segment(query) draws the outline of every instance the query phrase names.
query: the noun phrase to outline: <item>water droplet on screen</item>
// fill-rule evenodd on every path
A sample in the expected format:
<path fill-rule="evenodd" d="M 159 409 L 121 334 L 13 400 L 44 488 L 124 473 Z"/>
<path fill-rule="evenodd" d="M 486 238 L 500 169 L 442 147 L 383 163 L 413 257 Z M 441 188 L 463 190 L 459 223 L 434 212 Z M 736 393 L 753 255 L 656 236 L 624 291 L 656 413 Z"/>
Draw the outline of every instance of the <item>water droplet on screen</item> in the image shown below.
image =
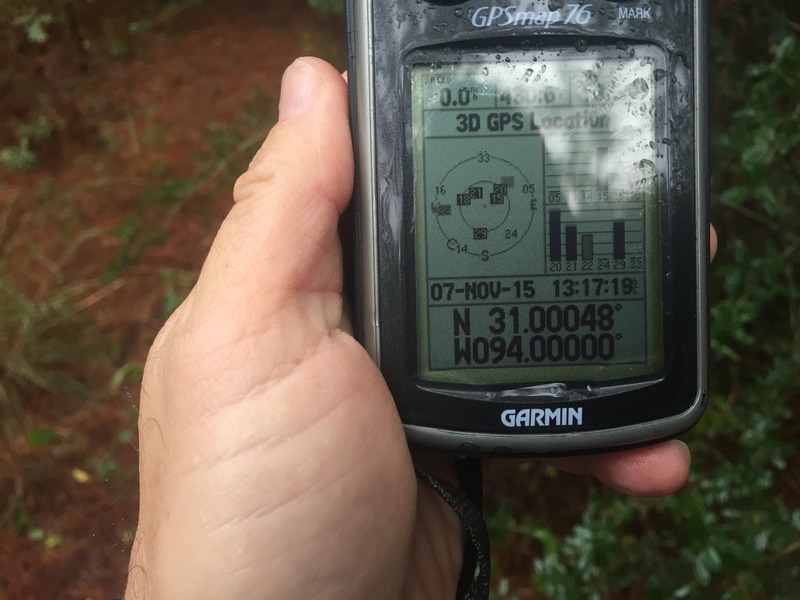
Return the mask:
<path fill-rule="evenodd" d="M 657 171 L 656 166 L 654 162 L 648 159 L 643 159 L 638 162 L 637 166 L 642 171 L 645 178 L 655 176 Z"/>
<path fill-rule="evenodd" d="M 632 99 L 639 100 L 644 98 L 648 95 L 650 87 L 644 78 L 635 78 L 627 87 L 627 93 Z"/>
<path fill-rule="evenodd" d="M 577 81 L 577 85 L 580 90 L 587 98 L 592 99 L 597 98 L 601 93 L 602 89 L 597 72 L 589 70 L 590 71 L 584 71 L 583 76 Z"/>

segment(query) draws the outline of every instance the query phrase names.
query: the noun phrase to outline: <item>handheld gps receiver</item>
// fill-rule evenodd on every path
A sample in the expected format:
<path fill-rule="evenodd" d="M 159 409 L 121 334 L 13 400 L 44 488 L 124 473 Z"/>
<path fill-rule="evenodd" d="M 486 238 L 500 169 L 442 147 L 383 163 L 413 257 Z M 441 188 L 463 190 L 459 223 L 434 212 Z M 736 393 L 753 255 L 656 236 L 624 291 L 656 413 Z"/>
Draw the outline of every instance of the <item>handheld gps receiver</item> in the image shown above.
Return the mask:
<path fill-rule="evenodd" d="M 695 424 L 706 404 L 706 263 L 708 259 L 705 1 L 569 0 L 348 0 L 351 108 L 357 156 L 357 333 L 385 376 L 412 444 L 464 454 L 557 454 L 613 449 L 652 442 L 679 434 Z"/>

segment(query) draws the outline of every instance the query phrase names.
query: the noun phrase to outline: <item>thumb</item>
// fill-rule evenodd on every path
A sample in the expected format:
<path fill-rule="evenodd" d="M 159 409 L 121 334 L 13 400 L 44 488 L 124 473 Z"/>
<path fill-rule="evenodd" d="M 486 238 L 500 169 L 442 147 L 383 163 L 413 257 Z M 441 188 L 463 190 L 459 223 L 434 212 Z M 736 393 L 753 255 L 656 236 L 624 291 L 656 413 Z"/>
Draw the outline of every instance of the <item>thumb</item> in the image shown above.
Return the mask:
<path fill-rule="evenodd" d="M 353 161 L 347 114 L 346 83 L 333 67 L 318 59 L 306 58 L 295 61 L 283 76 L 279 121 L 234 189 L 235 204 L 218 233 L 202 271 L 192 299 L 192 309 L 204 312 L 221 310 L 229 321 L 245 307 L 247 322 L 258 327 L 278 311 L 309 293 L 324 295 L 341 293 L 341 253 L 337 233 L 338 220 L 352 193 Z M 327 315 L 329 328 L 337 327 L 340 316 L 338 308 Z"/>
<path fill-rule="evenodd" d="M 155 340 L 148 363 L 149 382 L 158 380 L 158 373 L 173 373 L 165 381 L 201 379 L 202 402 L 172 403 L 172 409 L 182 420 L 240 401 L 255 383 L 280 378 L 302 361 L 326 336 L 340 327 L 342 318 L 342 261 L 337 229 L 339 218 L 351 195 L 353 182 L 353 159 L 347 115 L 347 93 L 345 81 L 333 67 L 318 59 L 299 59 L 287 69 L 281 86 L 280 119 L 234 189 L 235 204 L 218 231 L 195 287 Z M 164 393 L 173 396 L 180 391 L 169 389 Z"/>

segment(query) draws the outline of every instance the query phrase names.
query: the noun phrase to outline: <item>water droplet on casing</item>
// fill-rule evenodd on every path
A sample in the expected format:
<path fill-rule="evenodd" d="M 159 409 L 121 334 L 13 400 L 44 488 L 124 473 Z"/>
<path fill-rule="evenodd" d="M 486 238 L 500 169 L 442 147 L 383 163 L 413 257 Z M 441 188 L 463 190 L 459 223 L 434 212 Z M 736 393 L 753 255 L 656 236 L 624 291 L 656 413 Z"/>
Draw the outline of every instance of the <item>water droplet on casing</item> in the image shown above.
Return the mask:
<path fill-rule="evenodd" d="M 549 0 L 547 6 L 550 11 L 553 12 L 557 11 L 563 8 L 565 3 L 564 0 Z"/>
<path fill-rule="evenodd" d="M 668 71 L 658 68 L 654 70 L 654 76 L 657 82 L 661 80 L 669 75 Z"/>
<path fill-rule="evenodd" d="M 459 18 L 463 16 L 463 9 L 461 8 L 456 8 L 454 11 L 454 16 Z"/>
<path fill-rule="evenodd" d="M 576 50 L 579 52 L 584 52 L 587 50 L 588 46 L 587 42 L 583 39 L 581 38 L 576 41 L 575 46 Z"/>

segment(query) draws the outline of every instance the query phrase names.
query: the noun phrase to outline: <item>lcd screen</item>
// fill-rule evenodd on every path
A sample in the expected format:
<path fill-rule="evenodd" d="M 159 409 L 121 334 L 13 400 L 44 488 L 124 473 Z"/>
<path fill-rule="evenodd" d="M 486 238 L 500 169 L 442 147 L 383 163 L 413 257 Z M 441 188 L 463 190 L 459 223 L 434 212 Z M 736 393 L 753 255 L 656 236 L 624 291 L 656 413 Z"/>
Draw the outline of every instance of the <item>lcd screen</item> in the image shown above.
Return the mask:
<path fill-rule="evenodd" d="M 414 66 L 410 68 L 416 251 L 418 374 L 422 380 L 474 384 L 610 381 L 652 375 L 663 368 L 660 218 L 666 181 L 664 120 L 667 85 L 658 50 L 639 47 L 635 53 L 556 51 L 510 54 L 492 61 L 468 60 Z"/>

